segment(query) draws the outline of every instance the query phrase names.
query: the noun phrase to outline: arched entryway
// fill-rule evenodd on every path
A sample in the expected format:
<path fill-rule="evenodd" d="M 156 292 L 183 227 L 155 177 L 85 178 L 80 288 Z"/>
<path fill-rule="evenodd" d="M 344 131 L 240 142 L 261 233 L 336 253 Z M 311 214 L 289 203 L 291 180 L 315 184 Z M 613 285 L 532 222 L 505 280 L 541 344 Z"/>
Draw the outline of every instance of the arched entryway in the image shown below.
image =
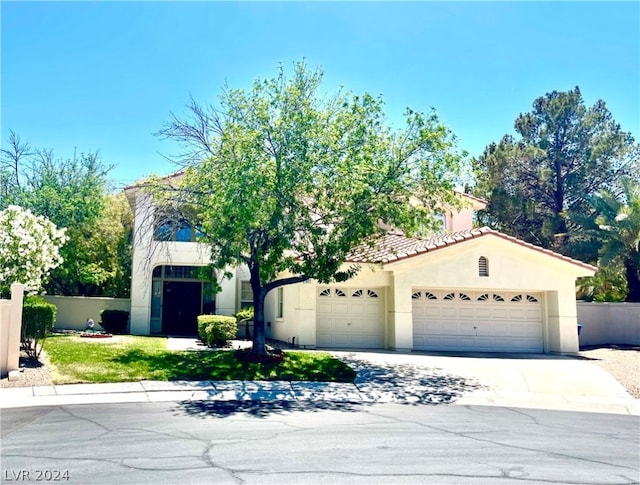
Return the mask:
<path fill-rule="evenodd" d="M 211 283 L 203 278 L 203 267 L 189 266 L 162 265 L 155 268 L 153 272 L 153 283 L 151 310 L 152 328 L 157 329 L 155 333 L 180 336 L 197 336 L 197 315 L 215 313 L 215 302 Z"/>

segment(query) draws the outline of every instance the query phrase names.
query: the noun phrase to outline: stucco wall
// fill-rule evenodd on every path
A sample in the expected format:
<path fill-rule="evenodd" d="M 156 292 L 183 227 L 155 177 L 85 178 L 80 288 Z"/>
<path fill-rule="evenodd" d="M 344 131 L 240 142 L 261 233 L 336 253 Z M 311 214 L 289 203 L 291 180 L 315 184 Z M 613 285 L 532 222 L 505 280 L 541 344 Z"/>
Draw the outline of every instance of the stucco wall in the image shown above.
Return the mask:
<path fill-rule="evenodd" d="M 55 296 L 44 296 L 45 300 L 53 304 L 57 307 L 55 329 L 82 330 L 86 329 L 86 322 L 90 317 L 97 325 L 100 321 L 100 312 L 105 309 L 114 310 L 121 310 L 130 312 L 131 303 L 131 299 L 121 299 L 101 297 L 77 297 Z M 96 329 L 101 328 L 96 325 Z"/>
<path fill-rule="evenodd" d="M 581 346 L 587 346 L 607 344 L 617 344 L 640 345 L 640 303 L 612 303 L 578 302 L 577 306 L 578 322 L 583 325 L 579 339 Z"/>

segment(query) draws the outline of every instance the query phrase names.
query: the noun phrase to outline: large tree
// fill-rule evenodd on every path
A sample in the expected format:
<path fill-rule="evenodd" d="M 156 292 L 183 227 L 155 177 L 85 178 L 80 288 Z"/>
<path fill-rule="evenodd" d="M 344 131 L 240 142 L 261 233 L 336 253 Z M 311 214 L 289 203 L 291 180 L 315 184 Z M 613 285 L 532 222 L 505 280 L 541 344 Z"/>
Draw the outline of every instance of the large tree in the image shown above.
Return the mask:
<path fill-rule="evenodd" d="M 0 210 L 12 203 L 29 209 L 35 214 L 46 217 L 58 227 L 66 228 L 67 242 L 61 251 L 64 262 L 52 271 L 46 286 L 46 292 L 67 295 L 100 295 L 125 296 L 129 291 L 120 291 L 121 287 L 129 285 L 128 266 L 122 264 L 122 258 L 112 252 L 122 246 L 126 249 L 127 240 L 132 224 L 129 216 L 122 212 L 129 209 L 121 202 L 114 208 L 108 196 L 108 174 L 110 167 L 104 164 L 97 152 L 76 154 L 69 158 L 56 158 L 51 150 L 33 149 L 14 132 L 10 132 L 8 140 L 1 152 L 0 163 Z M 122 241 L 113 241 L 117 235 Z"/>
<path fill-rule="evenodd" d="M 589 198 L 603 189 L 611 189 L 621 176 L 637 170 L 639 149 L 630 133 L 624 132 L 614 120 L 602 99 L 590 107 L 586 107 L 579 88 L 565 92 L 554 91 L 536 99 L 531 112 L 520 115 L 515 122 L 516 136 L 506 135 L 497 143 L 490 144 L 481 156 L 473 162 L 477 184 L 473 193 L 489 200 L 489 205 L 482 216 L 484 222 L 498 229 L 544 247 L 570 252 L 567 237 L 568 232 L 567 219 L 571 212 L 586 213 Z"/>
<path fill-rule="evenodd" d="M 434 207 L 444 202 L 455 204 L 452 190 L 462 157 L 454 149 L 454 138 L 433 113 L 426 115 L 407 109 L 407 127 L 400 131 L 392 131 L 385 118 L 382 99 L 368 95 L 357 96 L 340 91 L 330 96 L 321 91 L 322 72 L 297 63 L 290 79 L 281 68 L 276 78 L 256 81 L 251 89 L 226 89 L 220 97 L 220 105 L 203 107 L 192 101 L 187 118 L 172 117 L 160 134 L 182 143 L 186 150 L 179 158 L 187 167 L 180 184 L 171 187 L 161 184 L 154 194 L 156 204 L 173 204 L 174 210 L 159 210 L 158 214 L 180 213 L 198 225 L 204 241 L 210 245 L 212 267 L 222 271 L 238 265 L 248 265 L 254 301 L 254 330 L 253 353 L 265 353 L 264 297 L 275 288 L 312 279 L 324 282 L 345 280 L 359 271 L 357 266 L 343 266 L 348 254 L 361 244 L 373 244 L 387 226 L 402 228 L 408 233 L 433 222 Z"/>

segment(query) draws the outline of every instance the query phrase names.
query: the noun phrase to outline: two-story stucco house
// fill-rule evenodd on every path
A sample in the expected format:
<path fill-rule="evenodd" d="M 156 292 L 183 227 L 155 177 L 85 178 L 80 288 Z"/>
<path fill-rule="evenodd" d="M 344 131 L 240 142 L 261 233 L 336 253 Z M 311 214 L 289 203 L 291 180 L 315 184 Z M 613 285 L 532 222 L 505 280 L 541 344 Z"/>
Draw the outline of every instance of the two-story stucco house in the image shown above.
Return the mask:
<path fill-rule="evenodd" d="M 267 295 L 265 314 L 268 337 L 306 347 L 465 351 L 538 352 L 574 353 L 578 351 L 575 291 L 575 278 L 592 275 L 597 268 L 486 228 L 473 229 L 473 213 L 485 207 L 485 201 L 464 195 L 469 207 L 457 212 L 445 210 L 444 234 L 428 239 L 409 238 L 390 231 L 377 248 L 356 251 L 349 263 L 362 265 L 359 275 L 344 283 L 324 286 L 313 281 L 278 288 Z M 203 313 L 231 314 L 253 303 L 247 268 L 234 268 L 232 278 L 221 281 L 221 291 L 214 295 L 209 284 L 198 276 L 201 268 L 208 263 L 207 248 L 195 241 L 196 236 L 190 228 L 154 226 L 149 215 L 154 209 L 147 194 L 134 186 L 125 189 L 135 213 L 135 232 L 131 300 L 131 332 L 135 334 L 162 334 L 195 335 L 196 315 Z"/>

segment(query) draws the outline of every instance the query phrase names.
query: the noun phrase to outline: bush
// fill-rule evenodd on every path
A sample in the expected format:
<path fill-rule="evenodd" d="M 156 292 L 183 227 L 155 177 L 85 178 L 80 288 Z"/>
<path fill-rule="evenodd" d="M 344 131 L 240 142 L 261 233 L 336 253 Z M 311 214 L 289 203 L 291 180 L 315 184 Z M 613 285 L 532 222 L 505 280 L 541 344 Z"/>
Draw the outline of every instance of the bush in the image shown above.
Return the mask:
<path fill-rule="evenodd" d="M 106 309 L 100 312 L 101 320 L 100 325 L 104 328 L 106 332 L 113 334 L 126 334 L 127 332 L 129 316 L 129 312 L 122 310 L 112 310 Z"/>
<path fill-rule="evenodd" d="M 249 340 L 251 337 L 249 329 L 249 322 L 254 319 L 254 311 L 253 307 L 248 307 L 250 308 L 243 309 L 234 314 L 238 325 L 243 324 L 245 325 L 245 339 Z"/>
<path fill-rule="evenodd" d="M 42 351 L 42 345 L 48 333 L 53 327 L 55 322 L 57 307 L 45 301 L 42 297 L 34 296 L 28 296 L 24 299 L 21 332 L 21 345 L 29 357 L 37 359 Z"/>
<path fill-rule="evenodd" d="M 235 337 L 237 330 L 237 323 L 236 318 L 232 316 L 214 315 L 201 315 L 197 317 L 198 323 L 198 333 L 203 342 L 210 346 L 223 346 L 229 340 Z"/>

